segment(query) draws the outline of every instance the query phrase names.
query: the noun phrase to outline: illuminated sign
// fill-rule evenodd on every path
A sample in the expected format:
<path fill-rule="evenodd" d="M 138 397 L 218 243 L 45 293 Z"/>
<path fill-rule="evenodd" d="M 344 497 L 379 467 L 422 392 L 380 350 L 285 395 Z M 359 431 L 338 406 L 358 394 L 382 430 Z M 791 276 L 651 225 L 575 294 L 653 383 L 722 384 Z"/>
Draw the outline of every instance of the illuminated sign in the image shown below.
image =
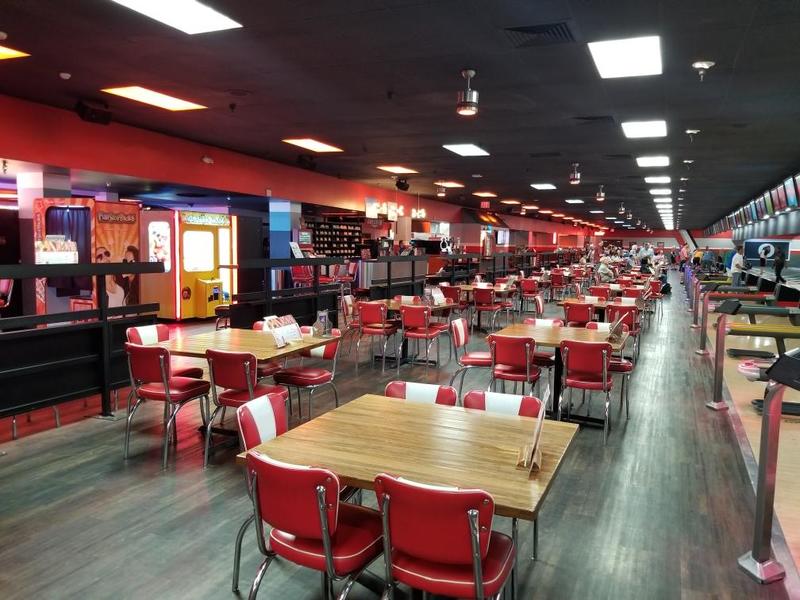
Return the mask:
<path fill-rule="evenodd" d="M 186 225 L 212 226 L 217 227 L 230 227 L 230 218 L 228 215 L 219 213 L 206 213 L 186 211 L 182 211 L 180 214 L 181 222 Z"/>

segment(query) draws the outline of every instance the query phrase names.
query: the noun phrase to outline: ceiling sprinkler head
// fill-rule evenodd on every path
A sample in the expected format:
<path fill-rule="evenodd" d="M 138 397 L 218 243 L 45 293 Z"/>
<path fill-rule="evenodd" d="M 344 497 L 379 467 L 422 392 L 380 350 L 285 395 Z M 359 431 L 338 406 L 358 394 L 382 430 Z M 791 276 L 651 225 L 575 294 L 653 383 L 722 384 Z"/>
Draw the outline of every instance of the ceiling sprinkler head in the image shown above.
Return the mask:
<path fill-rule="evenodd" d="M 704 77 L 708 70 L 715 66 L 715 62 L 711 61 L 702 60 L 692 63 L 692 67 L 697 71 L 701 82 L 704 82 Z"/>

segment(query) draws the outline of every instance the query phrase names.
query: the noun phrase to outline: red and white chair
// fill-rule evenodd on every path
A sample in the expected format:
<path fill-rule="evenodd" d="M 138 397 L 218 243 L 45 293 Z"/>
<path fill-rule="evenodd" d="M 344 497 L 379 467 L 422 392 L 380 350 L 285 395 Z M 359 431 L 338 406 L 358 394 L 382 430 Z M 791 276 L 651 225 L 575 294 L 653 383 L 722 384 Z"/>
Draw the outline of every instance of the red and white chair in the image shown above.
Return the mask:
<path fill-rule="evenodd" d="M 340 301 L 340 307 L 344 329 L 342 335 L 342 342 L 349 338 L 350 342 L 347 348 L 347 354 L 349 354 L 352 348 L 353 340 L 357 339 L 360 335 L 360 323 L 359 316 L 357 312 L 357 303 L 355 297 L 350 294 L 342 294 Z"/>
<path fill-rule="evenodd" d="M 564 320 L 566 321 L 568 327 L 585 327 L 586 324 L 594 320 L 594 306 L 592 303 L 570 300 L 563 303 L 563 307 L 565 316 Z"/>
<path fill-rule="evenodd" d="M 495 290 L 491 287 L 486 288 L 477 286 L 473 288 L 473 310 L 475 318 L 479 321 L 482 313 L 491 313 L 490 330 L 494 330 L 496 318 L 500 311 L 504 309 L 503 304 L 497 301 L 495 295 Z M 490 286 L 493 284 L 487 284 Z"/>
<path fill-rule="evenodd" d="M 356 375 L 358 371 L 358 359 L 361 340 L 365 337 L 370 337 L 371 363 L 374 363 L 374 338 L 383 339 L 382 368 L 382 373 L 385 372 L 386 355 L 389 338 L 397 336 L 400 329 L 400 321 L 388 318 L 388 308 L 384 302 L 358 302 L 358 309 L 361 326 L 359 339 L 356 345 Z M 399 364 L 400 358 L 400 342 L 395 340 L 395 359 Z"/>
<path fill-rule="evenodd" d="M 382 526 L 380 514 L 372 509 L 339 501 L 341 487 L 337 475 L 328 469 L 290 464 L 275 460 L 260 452 L 252 450 L 247 453 L 247 468 L 251 482 L 258 546 L 265 558 L 251 587 L 248 599 L 255 600 L 262 580 L 272 560 L 277 556 L 300 566 L 321 572 L 323 576 L 323 599 L 333 600 L 333 581 L 344 580 L 344 586 L 337 598 L 344 600 L 360 574 L 382 553 Z M 272 527 L 267 535 L 265 524 Z"/>
<path fill-rule="evenodd" d="M 257 398 L 239 407 L 236 411 L 241 449 L 245 452 L 282 434 L 288 430 L 288 418 L 285 406 L 285 398 L 280 394 L 269 394 Z M 243 538 L 249 526 L 256 518 L 253 512 L 241 525 L 236 537 L 232 583 L 232 592 L 238 592 L 241 550 Z M 247 477 L 247 494 L 252 497 L 251 481 Z"/>
<path fill-rule="evenodd" d="M 556 271 L 555 269 L 551 272 L 550 285 L 550 298 L 552 301 L 557 293 L 561 297 L 562 297 L 567 288 L 567 283 L 565 275 L 562 271 Z"/>
<path fill-rule="evenodd" d="M 635 366 L 634 362 L 626 359 L 622 356 L 616 356 L 612 355 L 609 365 L 609 372 L 622 375 L 621 381 L 620 398 L 620 409 L 624 400 L 626 411 L 626 419 L 629 419 L 629 400 L 630 382 L 631 376 Z M 610 332 L 611 323 L 600 323 L 595 322 L 587 324 L 586 328 L 589 329 Z M 628 327 L 623 323 L 623 333 L 628 333 Z"/>
<path fill-rule="evenodd" d="M 392 600 L 398 582 L 427 593 L 458 598 L 499 599 L 514 567 L 515 547 L 511 538 L 492 529 L 494 502 L 490 494 L 482 490 L 435 486 L 413 482 L 381 473 L 375 480 L 375 490 L 383 521 L 383 542 L 387 587 L 383 597 Z"/>
<path fill-rule="evenodd" d="M 255 399 L 273 394 L 280 396 L 287 403 L 289 399 L 289 394 L 286 388 L 281 386 L 258 383 L 257 360 L 253 354 L 248 352 L 234 352 L 206 349 L 206 358 L 208 362 L 212 396 L 215 408 L 206 425 L 205 449 L 204 454 L 204 467 L 207 467 L 210 454 L 212 449 L 211 440 L 214 422 L 217 416 L 222 411 L 224 421 L 224 409 L 229 408 L 236 409 Z M 225 388 L 222 392 L 217 392 L 217 387 Z"/>
<path fill-rule="evenodd" d="M 131 425 L 137 409 L 146 400 L 164 402 L 164 432 L 162 454 L 162 468 L 166 469 L 169 451 L 170 437 L 177 443 L 176 417 L 181 408 L 193 400 L 201 400 L 201 413 L 204 418 L 209 410 L 208 401 L 210 382 L 190 377 L 172 375 L 170 353 L 166 348 L 155 346 L 143 346 L 127 342 L 125 348 L 127 353 L 130 379 L 135 401 L 128 415 L 125 434 L 124 457 L 127 461 L 128 456 Z"/>
<path fill-rule="evenodd" d="M 431 307 L 423 305 L 411 305 L 401 304 L 400 308 L 401 322 L 401 339 L 406 340 L 415 340 L 417 345 L 417 355 L 419 351 L 419 342 L 422 341 L 425 347 L 425 363 L 426 371 L 430 363 L 430 348 L 436 341 L 437 355 L 436 365 L 440 366 L 440 337 L 448 333 L 448 323 L 437 323 L 431 321 Z M 398 359 L 397 364 L 398 377 L 400 370 L 400 362 Z M 410 363 L 416 361 L 416 354 Z"/>
<path fill-rule="evenodd" d="M 528 384 L 532 387 L 539 380 L 541 371 L 534 361 L 534 356 L 536 344 L 533 338 L 491 334 L 487 338 L 492 359 L 490 389 L 494 389 L 495 382 L 499 380 L 503 382 L 503 389 L 506 381 L 514 382 L 515 392 L 517 383 L 522 383 L 522 392 L 525 393 L 525 385 Z"/>
<path fill-rule="evenodd" d="M 612 352 L 612 345 L 607 342 L 593 342 L 570 340 L 562 340 L 560 347 L 563 367 L 562 378 L 562 392 L 569 389 L 570 395 L 567 405 L 567 414 L 571 414 L 572 398 L 572 390 L 577 389 L 583 392 L 589 391 L 589 401 L 591 405 L 591 392 L 598 391 L 605 394 L 604 413 L 604 445 L 607 441 L 608 433 L 610 429 L 609 404 L 613 381 L 610 370 L 610 363 Z M 559 406 L 559 415 L 563 407 Z"/>
<path fill-rule="evenodd" d="M 641 314 L 639 308 L 634 304 L 627 304 L 623 301 L 628 300 L 635 302 L 635 299 L 617 298 L 614 302 L 607 305 L 606 314 L 606 318 L 608 322 L 612 323 L 621 318 L 622 322 L 628 329 L 630 337 L 634 340 L 632 359 L 634 363 L 638 360 L 641 329 Z"/>
<path fill-rule="evenodd" d="M 341 338 L 341 331 L 335 328 L 332 330 L 333 340 L 322 346 L 308 350 L 301 351 L 300 356 L 306 358 L 313 358 L 331 363 L 331 370 L 315 366 L 310 367 L 304 366 L 290 367 L 282 370 L 274 375 L 274 379 L 277 384 L 296 389 L 298 398 L 298 417 L 302 421 L 302 413 L 301 390 L 308 390 L 308 419 L 312 418 L 312 399 L 316 390 L 325 386 L 330 386 L 334 394 L 335 406 L 339 406 L 338 392 L 334 382 L 338 354 Z M 300 331 L 305 335 L 313 333 L 313 327 L 303 326 Z M 289 400 L 291 403 L 291 394 Z"/>
<path fill-rule="evenodd" d="M 543 408 L 543 402 L 536 397 L 492 392 L 481 390 L 472 390 L 465 395 L 463 401 L 464 408 L 482 410 L 493 413 L 532 417 L 537 418 Z"/>
<path fill-rule="evenodd" d="M 536 299 L 539 294 L 539 283 L 534 279 L 522 279 L 520 282 L 520 291 L 521 313 L 530 312 L 525 309 L 529 308 L 531 302 L 536 302 Z M 538 312 L 538 307 L 535 303 L 534 307 L 537 315 L 541 313 Z"/>
<path fill-rule="evenodd" d="M 466 348 L 469 343 L 470 336 L 468 323 L 466 319 L 461 318 L 452 321 L 450 326 L 451 338 L 454 350 L 456 361 L 459 367 L 450 379 L 449 385 L 452 386 L 457 377 L 461 374 L 461 379 L 459 386 L 458 395 L 460 398 L 465 376 L 468 370 L 475 368 L 482 368 L 491 369 L 492 363 L 491 353 L 487 351 L 467 351 Z M 463 349 L 463 353 L 459 356 L 459 349 Z"/>
<path fill-rule="evenodd" d="M 410 403 L 431 404 L 435 404 L 451 406 L 456 406 L 458 400 L 458 396 L 455 389 L 450 386 L 414 382 L 398 381 L 390 381 L 385 388 L 384 395 L 392 398 L 403 399 Z"/>
<path fill-rule="evenodd" d="M 611 292 L 610 288 L 606 285 L 597 285 L 595 286 L 589 286 L 588 290 L 590 295 L 595 296 L 604 300 L 608 300 L 610 296 Z"/>

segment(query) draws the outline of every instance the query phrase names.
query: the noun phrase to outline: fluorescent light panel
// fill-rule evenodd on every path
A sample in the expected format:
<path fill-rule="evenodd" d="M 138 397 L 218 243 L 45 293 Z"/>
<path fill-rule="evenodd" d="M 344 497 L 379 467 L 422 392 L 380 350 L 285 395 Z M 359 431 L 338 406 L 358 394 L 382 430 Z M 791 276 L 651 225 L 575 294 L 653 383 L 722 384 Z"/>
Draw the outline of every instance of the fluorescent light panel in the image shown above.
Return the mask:
<path fill-rule="evenodd" d="M 644 178 L 645 183 L 652 184 L 667 184 L 671 183 L 671 176 L 648 176 Z"/>
<path fill-rule="evenodd" d="M 590 210 L 589 212 L 592 214 L 602 214 L 605 212 L 602 210 Z"/>
<path fill-rule="evenodd" d="M 671 194 L 671 188 L 651 188 L 650 190 L 650 194 L 654 196 L 670 196 Z"/>
<path fill-rule="evenodd" d="M 500 202 L 501 204 L 510 205 L 520 205 L 521 203 L 520 201 L 511 199 L 506 199 L 508 200 L 501 200 Z"/>
<path fill-rule="evenodd" d="M 175 112 L 193 110 L 206 109 L 206 106 L 178 98 L 139 86 L 124 86 L 126 87 L 105 88 L 100 91 L 132 100 L 160 108 Z"/>
<path fill-rule="evenodd" d="M 497 194 L 493 192 L 489 191 L 479 191 L 477 192 L 473 192 L 473 195 L 478 197 L 485 198 L 496 198 Z"/>
<path fill-rule="evenodd" d="M 566 199 L 565 202 L 569 204 L 582 204 L 585 202 L 581 199 Z"/>
<path fill-rule="evenodd" d="M 0 46 L 0 60 L 28 57 L 30 54 L 7 47 L 3 46 Z"/>
<path fill-rule="evenodd" d="M 634 139 L 637 138 L 648 138 L 665 137 L 667 134 L 667 125 L 665 120 L 654 120 L 652 121 L 634 121 L 622 122 L 621 125 L 625 137 Z"/>
<path fill-rule="evenodd" d="M 414 174 L 419 172 L 416 170 L 402 166 L 398 165 L 383 165 L 376 167 L 380 170 L 396 174 Z"/>
<path fill-rule="evenodd" d="M 660 38 L 656 36 L 641 37 L 603 41 L 589 43 L 588 47 L 601 79 L 653 75 L 662 74 L 662 64 L 660 46 Z"/>
<path fill-rule="evenodd" d="M 669 156 L 657 155 L 655 156 L 641 156 L 636 158 L 637 165 L 640 167 L 660 167 L 669 166 L 670 161 Z"/>
<path fill-rule="evenodd" d="M 532 182 L 531 187 L 537 190 L 555 190 L 556 186 L 550 183 L 533 183 Z"/>
<path fill-rule="evenodd" d="M 440 180 L 434 182 L 435 187 L 436 186 L 448 188 L 463 188 L 464 186 L 463 184 L 456 181 L 446 180 Z"/>
<path fill-rule="evenodd" d="M 654 197 L 653 200 L 655 204 L 671 204 L 672 202 L 672 198 L 670 197 Z"/>
<path fill-rule="evenodd" d="M 461 156 L 469 157 L 474 156 L 489 156 L 489 153 L 485 150 L 474 144 L 446 144 L 442 147 Z"/>
<path fill-rule="evenodd" d="M 283 142 L 293 145 L 318 153 L 342 152 L 342 149 L 319 141 L 312 138 L 288 138 L 286 139 L 282 139 Z"/>
<path fill-rule="evenodd" d="M 523 205 L 522 209 L 523 208 L 527 210 L 538 210 L 540 206 L 536 205 L 530 204 L 528 205 Z"/>
<path fill-rule="evenodd" d="M 113 2 L 188 34 L 195 34 L 232 29 L 242 27 L 242 25 L 223 14 L 195 0 L 112 0 Z"/>

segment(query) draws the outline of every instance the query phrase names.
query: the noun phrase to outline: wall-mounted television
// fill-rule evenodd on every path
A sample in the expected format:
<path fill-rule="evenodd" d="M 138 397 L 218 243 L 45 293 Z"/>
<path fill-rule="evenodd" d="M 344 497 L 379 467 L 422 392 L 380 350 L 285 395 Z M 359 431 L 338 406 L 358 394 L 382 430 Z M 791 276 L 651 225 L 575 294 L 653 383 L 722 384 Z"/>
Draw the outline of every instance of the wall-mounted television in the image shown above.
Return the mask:
<path fill-rule="evenodd" d="M 762 218 L 765 214 L 765 205 L 763 196 L 756 199 L 755 203 L 756 213 L 756 219 Z"/>
<path fill-rule="evenodd" d="M 776 189 L 777 195 L 777 205 L 773 202 L 775 205 L 776 212 L 785 210 L 787 207 L 787 201 L 785 189 L 783 185 L 779 185 Z"/>
<path fill-rule="evenodd" d="M 794 179 L 790 177 L 784 181 L 784 189 L 786 194 L 787 200 L 787 208 L 796 208 L 798 205 L 798 197 Z"/>
<path fill-rule="evenodd" d="M 755 200 L 751 202 L 749 206 L 750 210 L 749 219 L 750 221 L 754 221 L 758 220 L 757 202 Z"/>
<path fill-rule="evenodd" d="M 773 215 L 776 209 L 774 207 L 773 199 L 770 193 L 765 193 L 763 197 L 765 208 L 765 215 Z M 777 200 L 777 194 L 775 194 L 775 200 Z"/>

